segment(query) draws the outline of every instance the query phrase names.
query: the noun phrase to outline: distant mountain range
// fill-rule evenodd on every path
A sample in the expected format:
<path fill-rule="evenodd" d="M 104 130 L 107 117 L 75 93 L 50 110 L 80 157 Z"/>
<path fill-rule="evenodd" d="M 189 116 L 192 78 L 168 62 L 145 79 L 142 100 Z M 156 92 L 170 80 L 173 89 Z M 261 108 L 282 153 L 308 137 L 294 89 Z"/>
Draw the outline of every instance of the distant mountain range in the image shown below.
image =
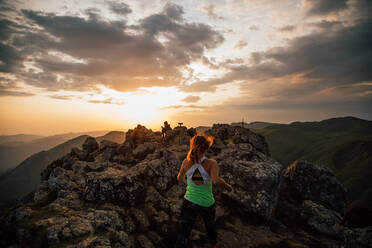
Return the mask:
<path fill-rule="evenodd" d="M 280 123 L 274 123 L 258 121 L 254 121 L 256 122 L 252 122 L 248 123 L 244 122 L 244 126 L 245 128 L 254 129 L 260 129 L 265 128 L 269 126 L 278 124 Z M 242 126 L 242 122 L 234 122 L 230 124 L 233 126 Z"/>
<path fill-rule="evenodd" d="M 366 204 L 372 207 L 372 121 L 364 120 L 353 117 L 345 117 L 341 118 L 334 118 L 316 122 L 295 122 L 288 124 L 277 124 L 254 130 L 264 136 L 269 145 L 272 157 L 287 166 L 297 159 L 302 159 L 310 161 L 331 169 L 346 187 L 348 191 L 348 197 L 350 202 L 357 200 L 361 201 Z"/>
<path fill-rule="evenodd" d="M 256 122 L 252 122 L 248 123 L 244 122 L 244 126 L 245 128 L 254 129 L 260 129 L 273 125 L 280 124 L 278 123 L 274 123 L 258 121 L 254 121 Z M 195 129 L 199 132 L 204 132 L 207 130 L 212 128 L 213 127 L 205 126 L 199 126 Z M 242 126 L 242 122 L 233 122 L 229 125 L 236 126 Z"/>
<path fill-rule="evenodd" d="M 67 133 L 54 135 L 50 136 L 30 135 L 26 134 L 8 135 L 4 135 L 0 136 L 0 175 L 5 172 L 10 170 L 16 167 L 20 163 L 28 157 L 33 154 L 37 153 L 41 151 L 50 149 L 55 146 L 76 137 L 83 135 L 89 135 L 94 137 L 101 136 L 107 133 L 109 131 L 89 131 L 91 132 Z"/>
<path fill-rule="evenodd" d="M 1 176 L 0 181 L 0 205 L 12 202 L 26 195 L 35 189 L 40 184 L 40 174 L 42 170 L 46 168 L 46 166 L 58 158 L 70 152 L 72 147 L 81 147 L 88 135 L 80 135 L 80 136 L 73 138 L 46 151 L 39 152 L 29 157 L 18 165 L 16 168 Z M 104 139 L 118 143 L 123 143 L 125 139 L 125 133 L 120 131 L 111 131 L 103 136 L 95 137 L 98 142 Z"/>

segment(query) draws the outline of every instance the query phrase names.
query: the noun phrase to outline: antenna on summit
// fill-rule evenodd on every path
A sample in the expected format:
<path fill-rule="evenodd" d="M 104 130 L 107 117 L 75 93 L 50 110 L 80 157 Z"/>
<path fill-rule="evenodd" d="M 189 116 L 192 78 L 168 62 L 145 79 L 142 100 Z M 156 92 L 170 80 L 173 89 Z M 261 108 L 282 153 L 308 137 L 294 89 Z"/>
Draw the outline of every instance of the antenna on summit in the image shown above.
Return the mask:
<path fill-rule="evenodd" d="M 244 117 L 242 117 L 242 122 L 241 125 L 243 129 L 244 127 Z"/>

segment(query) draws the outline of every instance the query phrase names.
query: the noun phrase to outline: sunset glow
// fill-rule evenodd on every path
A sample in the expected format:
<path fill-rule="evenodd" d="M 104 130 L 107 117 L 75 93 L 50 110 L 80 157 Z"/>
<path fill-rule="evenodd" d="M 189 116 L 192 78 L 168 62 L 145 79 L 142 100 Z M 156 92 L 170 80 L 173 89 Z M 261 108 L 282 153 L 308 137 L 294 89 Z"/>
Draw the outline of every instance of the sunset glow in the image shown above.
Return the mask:
<path fill-rule="evenodd" d="M 349 115 L 372 120 L 371 52 L 372 37 L 371 2 L 366 0 L 353 0 L 332 2 L 324 5 L 308 0 L 263 1 L 259 0 L 189 1 L 93 1 L 4 1 L 0 2 L 1 11 L 0 20 L 1 43 L 0 50 L 0 134 L 32 133 L 47 134 L 86 130 L 126 130 L 140 124 L 158 131 L 165 120 L 175 127 L 179 121 L 187 126 L 210 125 L 214 123 L 229 123 L 239 121 L 244 117 L 247 122 L 255 121 L 284 122 L 316 120 Z"/>

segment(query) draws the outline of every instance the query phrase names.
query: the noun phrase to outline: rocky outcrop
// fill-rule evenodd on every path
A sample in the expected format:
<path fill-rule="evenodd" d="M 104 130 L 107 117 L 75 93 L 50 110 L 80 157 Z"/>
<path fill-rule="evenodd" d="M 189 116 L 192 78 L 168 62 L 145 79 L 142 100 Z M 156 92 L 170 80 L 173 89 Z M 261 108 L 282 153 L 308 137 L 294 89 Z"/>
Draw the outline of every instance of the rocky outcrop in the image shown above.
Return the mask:
<path fill-rule="evenodd" d="M 284 175 L 289 182 L 289 185 L 291 189 L 296 195 L 304 200 L 309 200 L 327 207 L 338 212 L 343 216 L 346 205 L 346 190 L 340 182 L 330 170 L 309 162 L 301 160 L 298 160 L 288 167 Z"/>
<path fill-rule="evenodd" d="M 128 131 L 124 144 L 103 141 L 99 144 L 91 137 L 86 140 L 82 150 L 74 148 L 67 154 L 49 165 L 42 173 L 40 186 L 25 204 L 10 210 L 2 215 L 0 221 L 0 246 L 43 247 L 173 247 L 179 226 L 180 209 L 185 191 L 185 183 L 178 183 L 176 177 L 180 166 L 188 151 L 188 143 L 195 130 L 180 126 L 168 131 L 163 138 L 161 132 L 154 132 L 140 125 L 133 130 Z M 214 186 L 217 209 L 216 217 L 221 247 L 339 247 L 344 244 L 355 245 L 362 248 L 370 239 L 368 229 L 351 229 L 341 224 L 342 196 L 331 196 L 343 192 L 332 174 L 306 162 L 284 171 L 283 166 L 269 156 L 268 146 L 263 137 L 243 128 L 217 124 L 206 132 L 215 136 L 215 142 L 206 156 L 218 162 L 221 176 L 232 185 L 234 190 L 230 193 Z M 191 237 L 192 247 L 206 247 L 205 229 L 201 219 L 197 219 Z M 293 227 L 287 222 L 297 218 L 299 224 Z"/>
<path fill-rule="evenodd" d="M 270 219 L 276 207 L 279 194 L 279 190 L 283 167 L 281 164 L 267 157 L 263 154 L 255 151 L 254 147 L 248 143 L 242 143 L 238 144 L 230 144 L 215 158 L 221 168 L 221 175 L 229 181 L 235 190 L 230 193 L 223 193 L 224 197 L 234 202 L 240 211 L 246 211 L 254 213 L 266 219 Z"/>

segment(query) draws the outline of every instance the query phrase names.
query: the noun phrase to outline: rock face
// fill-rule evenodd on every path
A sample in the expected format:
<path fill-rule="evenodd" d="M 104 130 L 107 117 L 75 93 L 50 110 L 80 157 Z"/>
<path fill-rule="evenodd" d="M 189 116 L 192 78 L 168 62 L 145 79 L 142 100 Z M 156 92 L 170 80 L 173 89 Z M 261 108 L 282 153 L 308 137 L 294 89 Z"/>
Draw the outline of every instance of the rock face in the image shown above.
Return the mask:
<path fill-rule="evenodd" d="M 298 195 L 303 199 L 307 199 L 319 204 L 321 204 L 329 208 L 338 212 L 343 216 L 346 204 L 346 193 L 345 189 L 335 176 L 329 169 L 320 167 L 306 161 L 299 160 L 294 162 L 291 166 L 288 167 L 285 173 L 285 177 L 290 181 L 290 186 L 293 190 Z"/>
<path fill-rule="evenodd" d="M 238 144 L 230 144 L 215 158 L 221 168 L 221 175 L 229 181 L 234 189 L 234 191 L 230 193 L 223 193 L 224 197 L 228 198 L 238 205 L 240 210 L 254 213 L 266 219 L 270 219 L 277 204 L 282 173 L 283 166 L 277 162 L 269 158 L 262 154 L 255 153 L 252 145 L 248 143 L 242 143 Z"/>
<path fill-rule="evenodd" d="M 82 149 L 73 148 L 71 152 L 51 163 L 41 174 L 41 185 L 24 204 L 9 210 L 0 216 L 0 247 L 173 247 L 179 228 L 180 209 L 185 191 L 185 182 L 178 184 L 176 177 L 180 166 L 187 153 L 189 139 L 196 133 L 194 128 L 178 127 L 166 132 L 164 138 L 160 132 L 154 132 L 139 124 L 135 129 L 128 131 L 124 144 L 102 141 L 98 144 L 94 138 L 88 137 Z M 205 133 L 215 136 L 215 141 L 206 156 L 215 159 L 219 164 L 221 176 L 234 187 L 232 193 L 213 186 L 217 209 L 217 226 L 220 247 L 340 247 L 345 244 L 351 247 L 369 247 L 371 236 L 370 228 L 360 229 L 351 229 L 341 224 L 341 214 L 344 208 L 343 195 L 332 196 L 343 193 L 338 182 L 331 173 L 306 162 L 298 163 L 295 169 L 291 168 L 285 171 L 283 166 L 270 157 L 268 146 L 263 137 L 247 129 L 218 123 Z M 208 247 L 203 222 L 199 217 L 194 226 L 190 242 L 192 247 Z M 302 220 L 294 226 L 287 222 L 292 219 Z M 317 234 L 306 232 L 308 228 L 313 229 Z"/>

